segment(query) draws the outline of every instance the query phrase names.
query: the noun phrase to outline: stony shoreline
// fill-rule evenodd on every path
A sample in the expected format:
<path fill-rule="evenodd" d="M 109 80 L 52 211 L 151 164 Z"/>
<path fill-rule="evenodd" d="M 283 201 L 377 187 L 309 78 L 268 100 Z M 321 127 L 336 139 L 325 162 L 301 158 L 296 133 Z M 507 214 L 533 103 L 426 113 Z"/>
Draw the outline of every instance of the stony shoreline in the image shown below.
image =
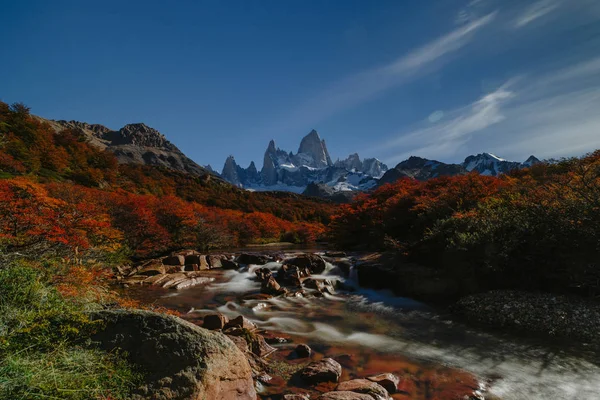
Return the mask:
<path fill-rule="evenodd" d="M 573 296 L 558 295 L 546 293 L 537 293 L 509 290 L 496 290 L 488 292 L 472 295 L 460 299 L 450 310 L 468 322 L 478 325 L 510 332 L 563 340 L 576 341 L 586 345 L 600 346 L 600 303 Z"/>

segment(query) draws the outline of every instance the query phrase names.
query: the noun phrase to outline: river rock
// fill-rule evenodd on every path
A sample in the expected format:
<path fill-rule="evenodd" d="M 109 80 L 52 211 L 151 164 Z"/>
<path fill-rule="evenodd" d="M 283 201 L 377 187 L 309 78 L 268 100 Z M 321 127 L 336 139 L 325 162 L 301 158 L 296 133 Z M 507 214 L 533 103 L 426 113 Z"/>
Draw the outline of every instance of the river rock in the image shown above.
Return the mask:
<path fill-rule="evenodd" d="M 200 269 L 199 265 L 197 264 L 187 264 L 183 267 L 183 271 L 186 272 L 188 272 L 199 271 Z"/>
<path fill-rule="evenodd" d="M 184 261 L 185 265 L 191 265 L 193 264 L 200 265 L 201 262 L 200 259 L 201 256 L 198 254 L 194 254 L 192 255 L 186 255 Z"/>
<path fill-rule="evenodd" d="M 344 252 L 340 251 L 327 251 L 325 254 L 325 256 L 335 258 L 340 258 L 345 257 L 348 255 Z"/>
<path fill-rule="evenodd" d="M 275 279 L 273 276 L 269 276 L 268 280 L 263 281 L 261 285 L 261 292 L 268 294 L 277 295 L 285 293 L 285 289 L 283 289 Z"/>
<path fill-rule="evenodd" d="M 152 276 L 164 274 L 167 273 L 166 268 L 163 264 L 155 263 L 157 264 L 153 264 L 147 265 L 139 269 L 136 273 L 136 275 Z"/>
<path fill-rule="evenodd" d="M 299 344 L 295 349 L 295 354 L 300 358 L 307 358 L 311 356 L 312 350 L 308 345 L 304 344 Z"/>
<path fill-rule="evenodd" d="M 241 315 L 231 320 L 226 324 L 225 328 L 239 328 L 251 330 L 256 330 L 256 325 L 252 322 L 243 316 Z"/>
<path fill-rule="evenodd" d="M 308 396 L 300 394 L 284 394 L 282 399 L 285 400 L 310 400 Z"/>
<path fill-rule="evenodd" d="M 211 269 L 215 269 L 222 268 L 222 260 L 226 257 L 222 255 L 208 255 L 207 258 L 209 264 Z"/>
<path fill-rule="evenodd" d="M 211 330 L 222 330 L 229 321 L 227 317 L 220 313 L 215 314 L 206 315 L 203 320 L 203 328 Z"/>
<path fill-rule="evenodd" d="M 310 271 L 306 268 L 300 268 L 297 266 L 284 264 L 277 273 L 277 278 L 282 282 L 287 285 L 301 287 L 301 279 L 310 275 Z"/>
<path fill-rule="evenodd" d="M 386 373 L 368 377 L 366 378 L 373 382 L 377 383 L 382 386 L 390 393 L 394 393 L 397 391 L 397 387 L 400 381 L 399 377 L 396 376 L 390 373 Z"/>
<path fill-rule="evenodd" d="M 348 277 L 350 273 L 351 267 L 352 269 L 353 264 L 351 261 L 344 259 L 340 260 L 334 260 L 333 264 L 339 268 L 346 277 Z"/>
<path fill-rule="evenodd" d="M 169 275 L 167 274 L 163 274 L 165 275 L 154 275 L 147 278 L 143 281 L 144 284 L 161 286 L 159 285 L 161 285 L 169 279 Z"/>
<path fill-rule="evenodd" d="M 165 265 L 180 266 L 184 266 L 185 264 L 185 257 L 182 255 L 173 255 L 175 256 L 171 256 L 163 258 L 162 263 Z"/>
<path fill-rule="evenodd" d="M 321 279 L 307 278 L 302 282 L 303 286 L 308 288 L 315 289 L 321 293 L 325 293 L 334 294 L 335 292 L 334 285 L 330 280 L 326 279 Z"/>
<path fill-rule="evenodd" d="M 255 271 L 255 274 L 259 280 L 260 281 L 262 282 L 272 277 L 272 272 L 270 269 L 266 268 L 262 267 L 264 268 L 260 268 Z"/>
<path fill-rule="evenodd" d="M 249 264 L 258 265 L 263 265 L 273 260 L 268 256 L 260 254 L 242 253 L 237 257 L 236 261 L 241 264 L 251 265 Z"/>
<path fill-rule="evenodd" d="M 315 254 L 305 254 L 286 260 L 285 260 L 284 264 L 289 265 L 294 265 L 300 268 L 307 268 L 313 274 L 317 274 L 322 273 L 325 269 L 326 265 L 325 260 L 321 257 Z"/>
<path fill-rule="evenodd" d="M 317 400 L 373 400 L 373 397 L 368 395 L 349 391 L 338 391 L 326 393 L 317 398 Z"/>
<path fill-rule="evenodd" d="M 145 382 L 131 398 L 135 400 L 151 399 L 158 400 L 178 399 L 183 400 L 213 399 L 230 400 L 256 400 L 256 395 L 250 366 L 241 351 L 223 334 L 206 330 L 177 317 L 138 310 L 111 310 L 97 312 L 92 315 L 93 320 L 103 320 L 103 328 L 92 338 L 105 351 L 113 351 L 119 349 L 127 354 L 130 361 L 145 371 Z"/>
<path fill-rule="evenodd" d="M 239 267 L 238 263 L 237 263 L 234 261 L 226 259 L 221 259 L 221 265 L 223 269 L 230 270 L 237 270 Z"/>
<path fill-rule="evenodd" d="M 341 383 L 337 386 L 336 391 L 346 391 L 360 393 L 368 395 L 375 400 L 389 400 L 389 395 L 386 389 L 382 386 L 375 382 L 371 381 L 367 379 L 352 379 L 354 380 L 346 381 Z"/>
<path fill-rule="evenodd" d="M 300 371 L 300 376 L 305 382 L 315 385 L 324 382 L 338 382 L 342 372 L 342 367 L 338 362 L 330 358 L 327 358 L 311 363 Z"/>
<path fill-rule="evenodd" d="M 249 346 L 252 352 L 256 355 L 262 358 L 267 356 L 272 353 L 276 351 L 276 349 L 268 344 L 266 342 L 263 336 L 256 334 L 250 336 L 250 341 Z"/>
<path fill-rule="evenodd" d="M 214 281 L 216 279 L 212 277 L 188 277 L 188 278 L 184 280 L 179 282 L 175 285 L 173 287 L 178 290 L 209 283 Z"/>

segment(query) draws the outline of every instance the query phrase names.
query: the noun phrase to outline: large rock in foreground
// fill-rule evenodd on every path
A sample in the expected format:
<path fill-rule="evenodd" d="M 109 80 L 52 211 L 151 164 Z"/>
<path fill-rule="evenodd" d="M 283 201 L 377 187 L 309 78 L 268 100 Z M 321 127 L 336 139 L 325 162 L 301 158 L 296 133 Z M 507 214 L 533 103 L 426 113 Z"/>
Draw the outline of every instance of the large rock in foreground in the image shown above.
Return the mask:
<path fill-rule="evenodd" d="M 103 349 L 110 351 L 117 349 L 127 352 L 130 362 L 139 366 L 147 372 L 145 384 L 137 390 L 132 399 L 175 400 L 202 400 L 209 399 L 232 400 L 255 400 L 256 396 L 250 366 L 241 351 L 225 335 L 204 329 L 176 317 L 138 310 L 115 310 L 96 312 L 92 318 L 105 321 L 105 325 L 102 331 L 95 335 L 94 340 L 98 341 Z"/>

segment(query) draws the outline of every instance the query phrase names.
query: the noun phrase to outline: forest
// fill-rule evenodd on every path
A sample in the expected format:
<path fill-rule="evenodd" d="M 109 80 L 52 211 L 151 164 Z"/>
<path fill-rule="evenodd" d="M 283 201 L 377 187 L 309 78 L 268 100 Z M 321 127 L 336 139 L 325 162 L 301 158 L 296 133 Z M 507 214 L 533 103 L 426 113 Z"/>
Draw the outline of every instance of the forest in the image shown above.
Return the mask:
<path fill-rule="evenodd" d="M 402 256 L 403 261 L 432 267 L 457 276 L 475 277 L 480 285 L 479 290 L 498 288 L 514 288 L 574 293 L 587 296 L 598 296 L 600 292 L 600 150 L 583 157 L 552 161 L 496 177 L 484 176 L 472 173 L 467 175 L 437 178 L 424 182 L 406 179 L 382 186 L 370 194 L 360 195 L 352 204 L 342 205 L 333 217 L 328 229 L 331 241 L 339 247 L 346 248 L 395 251 Z"/>
<path fill-rule="evenodd" d="M 32 116 L 25 105 L 0 103 L 0 185 L 0 246 L 9 253 L 69 255 L 106 250 L 103 254 L 120 254 L 126 257 L 143 258 L 185 248 L 211 249 L 282 240 L 298 243 L 313 242 L 322 236 L 335 206 L 327 202 L 284 193 L 253 193 L 241 190 L 209 175 L 200 177 L 156 167 L 118 163 L 113 154 L 90 145 L 85 137 L 71 130 L 56 132 L 47 124 Z"/>

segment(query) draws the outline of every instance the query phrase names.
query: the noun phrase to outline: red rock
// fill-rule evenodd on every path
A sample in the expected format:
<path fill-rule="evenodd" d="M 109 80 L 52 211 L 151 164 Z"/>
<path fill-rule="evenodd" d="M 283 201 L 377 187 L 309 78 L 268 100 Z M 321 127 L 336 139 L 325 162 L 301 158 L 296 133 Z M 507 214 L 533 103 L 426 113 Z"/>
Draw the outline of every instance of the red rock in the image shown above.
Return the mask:
<path fill-rule="evenodd" d="M 310 364 L 300 371 L 301 378 L 306 382 L 310 384 L 317 384 L 323 382 L 338 382 L 342 372 L 342 367 L 338 362 L 330 358 L 326 358 Z"/>
<path fill-rule="evenodd" d="M 257 328 L 256 325 L 246 318 L 241 315 L 231 320 L 226 324 L 225 328 L 242 328 L 251 330 L 255 330 Z"/>
<path fill-rule="evenodd" d="M 300 358 L 306 358 L 311 356 L 312 350 L 308 345 L 304 344 L 300 344 L 296 347 L 295 351 L 296 355 Z"/>
<path fill-rule="evenodd" d="M 395 393 L 397 390 L 397 385 L 399 384 L 400 380 L 398 377 L 390 373 L 380 374 L 375 376 L 371 376 L 366 379 L 377 383 L 384 387 L 389 393 Z"/>
<path fill-rule="evenodd" d="M 213 314 L 205 316 L 203 321 L 203 328 L 211 330 L 222 330 L 229 321 L 225 315 L 219 313 L 217 314 Z"/>
<path fill-rule="evenodd" d="M 371 381 L 367 379 L 353 379 L 355 380 L 346 381 L 341 383 L 337 386 L 336 391 L 347 391 L 359 393 L 366 394 L 370 396 L 376 400 L 389 400 L 389 395 L 386 389 L 382 386 L 377 383 Z"/>

